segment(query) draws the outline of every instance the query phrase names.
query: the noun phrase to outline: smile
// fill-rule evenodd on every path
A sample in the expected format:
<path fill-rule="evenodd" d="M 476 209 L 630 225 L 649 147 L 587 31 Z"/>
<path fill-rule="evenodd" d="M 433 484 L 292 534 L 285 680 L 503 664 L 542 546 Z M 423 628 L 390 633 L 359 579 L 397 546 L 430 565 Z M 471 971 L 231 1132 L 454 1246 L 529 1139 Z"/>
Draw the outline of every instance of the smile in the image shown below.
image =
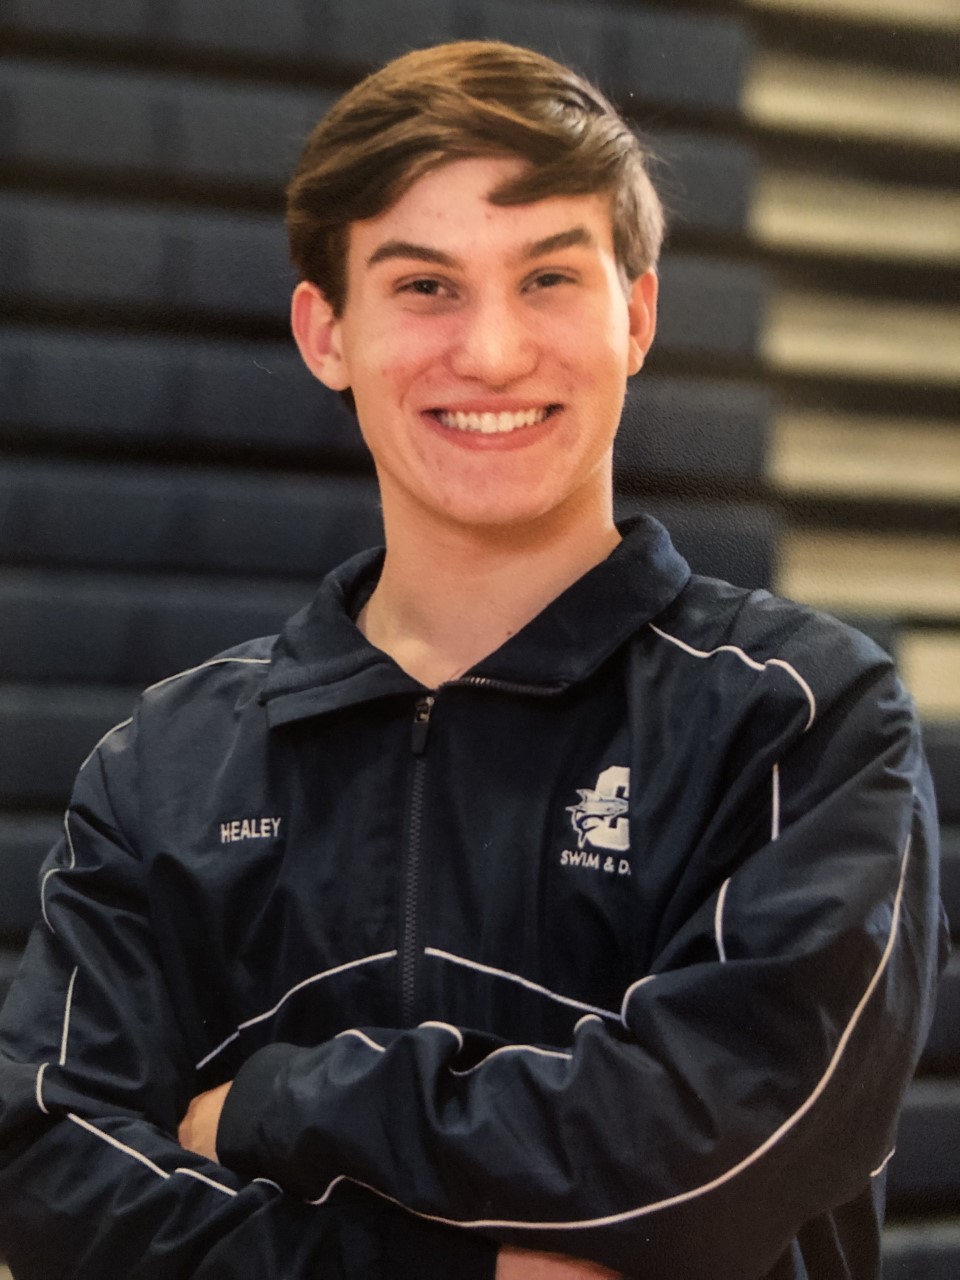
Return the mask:
<path fill-rule="evenodd" d="M 518 412 L 467 412 L 436 410 L 431 413 L 441 425 L 451 430 L 488 435 L 499 434 L 506 434 L 541 423 L 559 407 L 552 405 Z"/>

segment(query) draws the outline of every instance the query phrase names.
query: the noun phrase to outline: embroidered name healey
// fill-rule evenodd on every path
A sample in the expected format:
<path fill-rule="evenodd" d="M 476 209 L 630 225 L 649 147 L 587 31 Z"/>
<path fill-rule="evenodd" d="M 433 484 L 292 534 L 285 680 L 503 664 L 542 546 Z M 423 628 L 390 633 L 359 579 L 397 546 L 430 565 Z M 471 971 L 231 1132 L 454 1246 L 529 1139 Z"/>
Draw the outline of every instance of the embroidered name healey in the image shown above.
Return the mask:
<path fill-rule="evenodd" d="M 220 843 L 229 843 L 245 840 L 274 838 L 279 834 L 281 819 L 272 817 L 249 817 L 220 823 Z"/>

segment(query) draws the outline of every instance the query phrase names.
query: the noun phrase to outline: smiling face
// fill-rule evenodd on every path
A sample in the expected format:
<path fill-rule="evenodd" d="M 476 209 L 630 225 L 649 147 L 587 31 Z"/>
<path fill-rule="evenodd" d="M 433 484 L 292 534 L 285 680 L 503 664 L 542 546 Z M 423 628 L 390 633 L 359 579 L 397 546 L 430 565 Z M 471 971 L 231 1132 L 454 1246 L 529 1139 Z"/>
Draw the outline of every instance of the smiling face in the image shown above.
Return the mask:
<path fill-rule="evenodd" d="M 609 201 L 604 195 L 560 196 L 521 206 L 493 206 L 487 195 L 526 163 L 515 158 L 478 158 L 449 162 L 421 178 L 383 215 L 350 225 L 347 303 L 338 319 L 314 284 L 298 285 L 293 304 L 293 329 L 306 363 L 332 389 L 352 388 L 362 432 L 376 464 L 388 533 L 392 521 L 422 519 L 472 526 L 512 526 L 563 513 L 574 519 L 610 519 L 612 448 L 629 373 L 637 372 L 653 338 L 657 277 L 649 271 L 631 287 L 624 284 L 614 256 Z"/>

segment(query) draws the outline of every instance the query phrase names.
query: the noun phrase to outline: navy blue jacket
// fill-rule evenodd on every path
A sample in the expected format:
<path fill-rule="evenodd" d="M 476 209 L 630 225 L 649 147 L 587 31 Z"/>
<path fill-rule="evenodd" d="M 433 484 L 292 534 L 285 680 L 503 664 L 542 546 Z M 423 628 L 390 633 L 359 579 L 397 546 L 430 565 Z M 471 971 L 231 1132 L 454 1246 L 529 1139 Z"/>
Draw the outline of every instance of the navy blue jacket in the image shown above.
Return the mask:
<path fill-rule="evenodd" d="M 691 575 L 658 524 L 641 519 L 613 553 L 468 674 L 428 691 L 361 636 L 353 621 L 376 581 L 381 558 L 370 552 L 335 571 L 278 640 L 257 640 L 154 686 L 81 767 L 63 835 L 42 874 L 42 914 L 0 1024 L 0 1241 L 19 1280 L 71 1277 L 451 1277 L 490 1280 L 499 1242 L 587 1257 L 630 1275 L 678 1280 L 876 1276 L 884 1177 L 905 1086 L 916 1063 L 945 946 L 937 896 L 934 804 L 911 704 L 884 653 L 862 636 L 805 608 Z M 218 1132 L 219 1165 L 177 1146 L 176 1127 L 194 1094 L 235 1077 Z"/>

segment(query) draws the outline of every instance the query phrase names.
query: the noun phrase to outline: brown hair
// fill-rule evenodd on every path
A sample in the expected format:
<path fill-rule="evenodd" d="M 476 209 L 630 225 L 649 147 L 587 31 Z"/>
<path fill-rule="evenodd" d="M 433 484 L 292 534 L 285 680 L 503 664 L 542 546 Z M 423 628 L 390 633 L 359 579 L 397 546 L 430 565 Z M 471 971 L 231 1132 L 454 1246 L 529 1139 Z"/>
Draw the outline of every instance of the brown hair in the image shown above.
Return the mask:
<path fill-rule="evenodd" d="M 346 262 L 349 224 L 385 213 L 422 175 L 451 160 L 489 155 L 515 155 L 530 161 L 530 169 L 491 192 L 492 204 L 523 204 L 550 196 L 610 193 L 615 254 L 628 282 L 636 279 L 657 261 L 664 230 L 664 211 L 646 170 L 650 153 L 599 90 L 568 68 L 538 53 L 497 41 L 460 41 L 415 51 L 394 60 L 350 89 L 313 128 L 287 192 L 287 224 L 292 258 L 303 279 L 316 283 L 339 316 L 346 301 Z"/>

